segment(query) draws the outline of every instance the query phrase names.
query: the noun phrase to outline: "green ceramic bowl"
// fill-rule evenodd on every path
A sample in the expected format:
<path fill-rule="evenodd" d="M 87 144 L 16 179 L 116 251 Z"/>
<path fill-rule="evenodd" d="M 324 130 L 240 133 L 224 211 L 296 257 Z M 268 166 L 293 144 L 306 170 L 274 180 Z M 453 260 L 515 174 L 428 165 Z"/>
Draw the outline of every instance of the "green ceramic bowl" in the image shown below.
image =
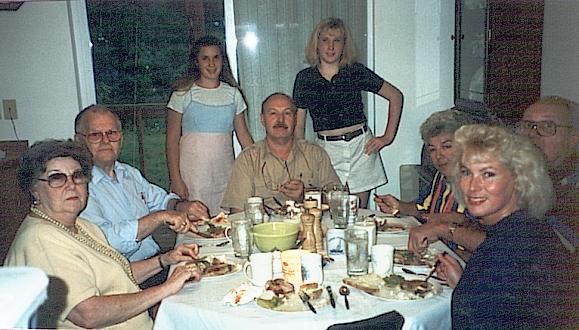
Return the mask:
<path fill-rule="evenodd" d="M 284 251 L 290 249 L 295 245 L 300 227 L 299 224 L 280 222 L 271 222 L 267 223 L 259 224 L 253 226 L 252 231 L 255 244 L 261 252 L 270 252 L 275 250 Z"/>

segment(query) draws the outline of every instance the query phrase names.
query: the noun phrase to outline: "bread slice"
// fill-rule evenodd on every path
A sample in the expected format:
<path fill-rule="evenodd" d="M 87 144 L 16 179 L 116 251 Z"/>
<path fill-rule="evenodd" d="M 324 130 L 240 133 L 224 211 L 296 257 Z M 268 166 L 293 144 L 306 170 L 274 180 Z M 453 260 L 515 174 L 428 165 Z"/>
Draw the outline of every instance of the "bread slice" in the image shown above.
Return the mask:
<path fill-rule="evenodd" d="M 306 293 L 308 297 L 313 300 L 320 298 L 321 295 L 323 291 L 322 287 L 318 286 L 318 283 L 310 283 L 306 284 L 302 284 L 300 287 L 299 291 L 302 292 Z"/>
<path fill-rule="evenodd" d="M 351 286 L 355 288 L 371 294 L 375 294 L 379 292 L 381 287 L 384 286 L 384 281 L 379 275 L 373 274 L 366 275 L 344 278 L 343 283 L 347 285 Z"/>

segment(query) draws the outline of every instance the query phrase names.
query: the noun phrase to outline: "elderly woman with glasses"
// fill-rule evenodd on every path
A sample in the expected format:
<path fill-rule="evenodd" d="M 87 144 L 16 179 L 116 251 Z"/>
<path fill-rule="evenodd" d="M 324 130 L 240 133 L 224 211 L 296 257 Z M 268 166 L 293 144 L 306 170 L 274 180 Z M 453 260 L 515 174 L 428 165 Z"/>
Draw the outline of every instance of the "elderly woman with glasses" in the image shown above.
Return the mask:
<path fill-rule="evenodd" d="M 526 138 L 510 133 L 507 129 L 482 125 L 466 125 L 455 133 L 455 160 L 452 165 L 453 184 L 458 197 L 486 228 L 486 238 L 474 252 L 464 271 L 456 260 L 449 256 L 439 256 L 438 275 L 446 280 L 454 290 L 452 296 L 452 324 L 455 329 L 552 329 L 572 328 L 577 326 L 577 278 L 576 265 L 570 263 L 572 259 L 543 217 L 551 205 L 553 192 L 542 155 Z"/>
<path fill-rule="evenodd" d="M 120 327 L 136 329 L 152 329 L 152 321 L 147 310 L 165 298 L 178 292 L 189 279 L 199 280 L 200 275 L 197 268 L 177 267 L 165 283 L 143 290 L 139 289 L 138 284 L 170 265 L 183 261 L 191 261 L 197 257 L 198 247 L 194 244 L 178 246 L 161 257 L 130 263 L 125 257 L 110 246 L 98 226 L 78 216 L 87 203 L 87 184 L 90 179 L 92 163 L 90 153 L 82 146 L 71 141 L 57 140 L 45 140 L 34 144 L 22 157 L 18 171 L 18 183 L 33 203 L 29 214 L 24 220 L 9 251 L 5 264 L 9 266 L 32 266 L 44 270 L 50 278 L 47 301 L 39 308 L 38 325 L 43 328 L 87 328 Z"/>
<path fill-rule="evenodd" d="M 448 180 L 451 162 L 454 154 L 454 134 L 457 129 L 466 124 L 474 122 L 472 117 L 464 112 L 451 109 L 433 113 L 420 127 L 420 132 L 434 166 L 437 170 L 428 188 L 421 192 L 416 202 L 403 202 L 391 195 L 376 196 L 375 200 L 382 212 L 391 213 L 396 211 L 413 216 L 422 220 L 426 224 L 410 229 L 408 245 L 409 250 L 419 253 L 427 248 L 428 244 L 442 239 L 464 259 L 468 259 L 469 255 L 484 238 L 484 233 L 477 222 L 470 221 L 467 217 L 467 210 L 463 204 L 458 202 Z"/>

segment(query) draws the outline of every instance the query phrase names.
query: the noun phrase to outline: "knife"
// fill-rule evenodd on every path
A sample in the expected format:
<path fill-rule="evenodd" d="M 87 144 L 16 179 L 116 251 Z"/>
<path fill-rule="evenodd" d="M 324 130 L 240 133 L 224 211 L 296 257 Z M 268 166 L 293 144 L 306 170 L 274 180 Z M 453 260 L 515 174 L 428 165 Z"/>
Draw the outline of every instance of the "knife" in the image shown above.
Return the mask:
<path fill-rule="evenodd" d="M 309 296 L 305 293 L 299 293 L 298 295 L 304 304 L 315 314 L 317 314 L 317 312 L 313 305 L 311 304 L 309 300 Z"/>
<path fill-rule="evenodd" d="M 331 287 L 332 286 L 327 286 L 326 289 L 329 295 L 330 299 L 331 306 L 335 309 L 336 308 L 336 304 L 335 301 Z"/>

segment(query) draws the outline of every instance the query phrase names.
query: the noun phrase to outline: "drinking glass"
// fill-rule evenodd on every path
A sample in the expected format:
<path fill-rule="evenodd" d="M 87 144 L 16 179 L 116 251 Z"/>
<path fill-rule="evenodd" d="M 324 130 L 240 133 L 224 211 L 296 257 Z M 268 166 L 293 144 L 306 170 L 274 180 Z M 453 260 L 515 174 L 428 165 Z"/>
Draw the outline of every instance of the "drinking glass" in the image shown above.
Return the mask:
<path fill-rule="evenodd" d="M 234 253 L 235 256 L 241 258 L 248 258 L 251 253 L 252 245 L 253 243 L 251 235 L 252 221 L 249 219 L 236 219 L 231 221 L 231 228 L 229 231 L 230 238 L 228 235 L 228 237 L 232 242 Z"/>
<path fill-rule="evenodd" d="M 353 228 L 346 229 L 346 247 L 347 269 L 348 276 L 368 275 L 368 268 L 369 264 L 368 259 L 368 231 L 363 229 Z"/>
<path fill-rule="evenodd" d="M 336 228 L 340 229 L 344 229 L 347 227 L 350 207 L 349 202 L 349 196 L 346 192 L 340 191 L 335 191 L 331 194 L 330 207 L 330 214 Z"/>

